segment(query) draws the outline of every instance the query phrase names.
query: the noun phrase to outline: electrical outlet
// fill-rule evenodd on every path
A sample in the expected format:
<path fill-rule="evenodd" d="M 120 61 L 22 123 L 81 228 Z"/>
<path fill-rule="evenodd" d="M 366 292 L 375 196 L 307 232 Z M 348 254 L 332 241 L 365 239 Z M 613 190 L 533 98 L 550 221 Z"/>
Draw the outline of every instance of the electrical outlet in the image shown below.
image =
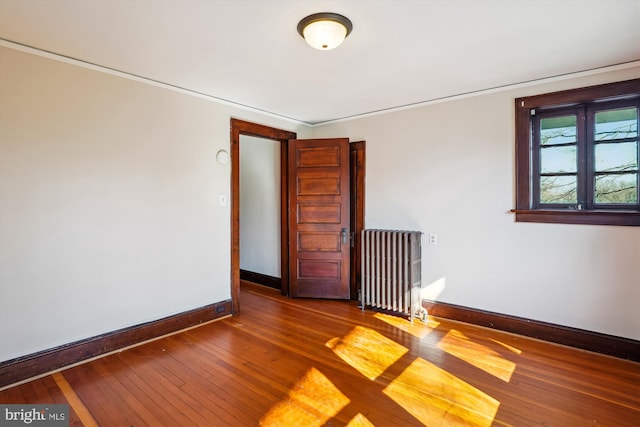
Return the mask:
<path fill-rule="evenodd" d="M 219 306 L 215 307 L 216 314 L 217 313 L 223 313 L 225 310 L 225 306 Z"/>
<path fill-rule="evenodd" d="M 437 245 L 438 241 L 438 235 L 434 233 L 429 233 L 429 245 Z"/>

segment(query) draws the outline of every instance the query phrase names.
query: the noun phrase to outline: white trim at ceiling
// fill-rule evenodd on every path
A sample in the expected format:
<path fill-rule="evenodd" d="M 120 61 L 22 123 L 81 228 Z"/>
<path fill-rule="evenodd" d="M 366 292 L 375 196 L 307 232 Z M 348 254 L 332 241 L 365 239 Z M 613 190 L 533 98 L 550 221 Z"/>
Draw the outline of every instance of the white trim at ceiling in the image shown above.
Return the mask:
<path fill-rule="evenodd" d="M 627 69 L 629 68 L 640 67 L 640 59 L 634 61 L 566 74 L 540 79 L 517 83 L 455 95 L 389 108 L 326 121 L 314 123 L 310 126 L 317 126 L 342 122 L 400 111 L 462 99 L 532 86 L 556 82 L 565 80 Z"/>
<path fill-rule="evenodd" d="M 342 122 L 416 108 L 446 102 L 510 90 L 537 85 L 549 83 L 631 68 L 640 66 L 640 60 L 556 76 L 512 84 L 429 100 L 401 106 L 397 106 L 379 110 L 336 119 L 313 123 L 306 122 L 279 114 L 231 101 L 188 89 L 125 72 L 39 49 L 6 40 L 0 38 L 0 46 L 5 47 L 92 70 L 163 88 L 228 106 L 269 116 L 296 124 L 312 127 Z"/>
<path fill-rule="evenodd" d="M 31 54 L 53 60 L 119 77 L 162 88 L 203 99 L 224 105 L 264 115 L 283 120 L 299 125 L 313 126 L 312 124 L 292 118 L 238 103 L 199 92 L 159 81 L 88 62 L 24 45 L 4 39 L 0 39 L 0 46 Z"/>

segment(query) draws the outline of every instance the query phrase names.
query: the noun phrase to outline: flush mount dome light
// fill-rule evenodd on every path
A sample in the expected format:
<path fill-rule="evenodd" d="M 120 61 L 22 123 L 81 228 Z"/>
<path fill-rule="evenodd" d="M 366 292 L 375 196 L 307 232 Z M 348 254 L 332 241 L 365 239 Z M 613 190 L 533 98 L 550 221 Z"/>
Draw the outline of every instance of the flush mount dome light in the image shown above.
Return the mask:
<path fill-rule="evenodd" d="M 329 50 L 339 46 L 350 33 L 353 27 L 351 21 L 342 14 L 326 13 L 318 13 L 310 15 L 304 18 L 298 23 L 297 30 L 310 46 L 320 50 Z"/>

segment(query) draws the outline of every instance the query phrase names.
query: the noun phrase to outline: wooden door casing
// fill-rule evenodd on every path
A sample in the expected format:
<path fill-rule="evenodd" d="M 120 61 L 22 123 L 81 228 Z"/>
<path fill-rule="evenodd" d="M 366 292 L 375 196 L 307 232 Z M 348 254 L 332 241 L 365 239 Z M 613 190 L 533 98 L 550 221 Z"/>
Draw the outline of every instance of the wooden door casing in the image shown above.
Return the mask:
<path fill-rule="evenodd" d="M 288 199 L 287 162 L 282 159 L 287 159 L 288 147 L 288 141 L 297 138 L 297 133 L 232 118 L 230 122 L 231 178 L 230 198 L 231 204 L 231 290 L 232 310 L 234 314 L 239 312 L 240 308 L 240 218 L 239 190 L 240 186 L 239 159 L 240 135 L 245 135 L 279 141 L 281 148 L 281 211 L 282 215 L 281 222 L 281 279 L 282 287 L 281 292 L 285 295 L 289 294 L 288 283 L 289 262 L 288 255 L 288 219 L 286 214 L 288 207 Z"/>
<path fill-rule="evenodd" d="M 351 223 L 350 221 L 352 239 L 351 244 L 351 285 L 350 298 L 358 301 L 359 297 L 358 291 L 361 284 L 361 265 L 362 261 L 361 244 L 361 233 L 364 228 L 365 185 L 365 165 L 366 141 L 358 141 L 349 143 L 350 155 L 350 211 Z"/>

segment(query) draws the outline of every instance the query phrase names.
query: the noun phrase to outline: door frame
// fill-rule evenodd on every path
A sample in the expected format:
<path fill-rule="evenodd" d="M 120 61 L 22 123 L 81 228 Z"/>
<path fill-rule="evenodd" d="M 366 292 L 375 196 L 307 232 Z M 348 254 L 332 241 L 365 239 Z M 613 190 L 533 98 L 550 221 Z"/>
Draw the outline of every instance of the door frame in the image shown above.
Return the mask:
<path fill-rule="evenodd" d="M 350 153 L 350 196 L 351 200 L 350 219 L 350 229 L 353 234 L 353 243 L 351 247 L 350 296 L 351 300 L 359 300 L 358 292 L 361 282 L 361 271 L 362 253 L 361 234 L 364 227 L 365 205 L 365 179 L 366 157 L 366 141 L 358 141 L 349 143 Z"/>
<path fill-rule="evenodd" d="M 280 161 L 281 215 L 281 254 L 280 258 L 281 268 L 281 293 L 287 296 L 289 284 L 288 276 L 289 268 L 288 245 L 288 202 L 287 165 L 288 141 L 297 138 L 297 133 L 232 118 L 230 124 L 231 150 L 231 183 L 230 192 L 231 214 L 231 285 L 232 313 L 238 313 L 240 309 L 239 301 L 240 287 L 240 174 L 240 135 L 251 136 L 280 142 L 280 151 L 281 157 Z"/>
<path fill-rule="evenodd" d="M 240 204 L 240 135 L 251 136 L 280 142 L 281 228 L 281 292 L 284 296 L 289 294 L 289 268 L 288 197 L 288 140 L 297 139 L 297 133 L 238 119 L 230 118 L 230 133 L 231 181 L 230 185 L 231 231 L 231 264 L 230 268 L 231 284 L 232 314 L 237 314 L 240 309 Z M 350 150 L 357 157 L 356 171 L 350 170 L 351 188 L 358 188 L 355 200 L 352 193 L 352 201 L 351 205 L 352 217 L 351 230 L 355 232 L 355 239 L 352 255 L 351 265 L 352 269 L 351 276 L 351 300 L 358 299 L 357 291 L 361 264 L 360 233 L 364 228 L 365 196 L 365 141 L 350 142 Z"/>

